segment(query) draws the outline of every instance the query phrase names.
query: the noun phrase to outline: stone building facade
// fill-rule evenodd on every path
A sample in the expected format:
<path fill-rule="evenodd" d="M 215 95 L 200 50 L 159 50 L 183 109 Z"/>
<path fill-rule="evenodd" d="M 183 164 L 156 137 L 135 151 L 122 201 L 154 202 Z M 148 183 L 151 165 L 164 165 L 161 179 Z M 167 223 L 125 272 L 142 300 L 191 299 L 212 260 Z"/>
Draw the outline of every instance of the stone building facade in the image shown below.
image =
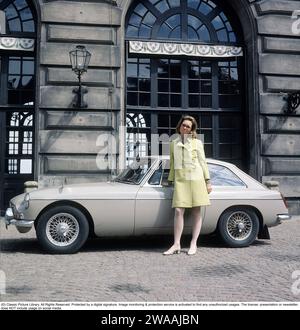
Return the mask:
<path fill-rule="evenodd" d="M 171 135 L 181 114 L 186 113 L 194 115 L 200 123 L 200 130 L 204 135 L 206 156 L 234 162 L 261 182 L 279 181 L 280 189 L 288 199 L 291 213 L 300 213 L 300 108 L 288 111 L 287 95 L 300 90 L 300 2 L 296 0 L 113 0 L 76 1 L 42 0 L 1 0 L 0 4 L 1 34 L 0 54 L 1 58 L 0 144 L 1 160 L 0 172 L 1 206 L 2 211 L 9 198 L 22 190 L 25 181 L 38 179 L 40 186 L 57 185 L 63 182 L 71 183 L 108 180 L 126 165 L 126 159 L 145 153 L 160 153 L 162 148 L 151 143 L 151 133 Z M 69 52 L 77 45 L 84 45 L 92 55 L 88 70 L 83 76 L 83 83 L 89 91 L 84 96 L 88 108 L 74 108 L 74 89 L 77 85 L 77 76 L 71 71 Z"/>

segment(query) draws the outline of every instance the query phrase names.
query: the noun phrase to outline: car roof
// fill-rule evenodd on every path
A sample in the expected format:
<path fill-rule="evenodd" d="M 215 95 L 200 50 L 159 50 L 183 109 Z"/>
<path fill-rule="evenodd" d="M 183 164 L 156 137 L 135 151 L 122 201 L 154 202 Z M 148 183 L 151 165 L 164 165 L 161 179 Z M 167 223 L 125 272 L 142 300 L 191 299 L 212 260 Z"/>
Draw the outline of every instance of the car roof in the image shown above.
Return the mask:
<path fill-rule="evenodd" d="M 206 160 L 208 164 L 217 165 L 223 166 L 227 168 L 237 175 L 247 186 L 248 187 L 253 187 L 257 188 L 258 186 L 262 188 L 267 189 L 263 184 L 252 177 L 239 168 L 239 167 L 232 163 L 211 158 L 206 158 Z M 153 155 L 152 156 L 148 156 L 140 157 L 140 160 L 151 160 L 152 164 L 153 165 L 159 161 L 162 160 L 168 160 L 170 159 L 169 155 L 161 155 L 157 156 Z"/>
<path fill-rule="evenodd" d="M 237 166 L 233 164 L 228 162 L 218 160 L 211 158 L 206 158 L 206 161 L 209 163 L 214 164 L 221 165 L 229 167 L 234 166 L 232 167 L 236 167 Z M 168 160 L 170 159 L 169 155 L 163 155 L 165 156 L 160 155 L 158 156 L 150 156 L 140 157 L 140 159 L 151 159 L 156 160 L 154 159 L 163 160 Z"/>

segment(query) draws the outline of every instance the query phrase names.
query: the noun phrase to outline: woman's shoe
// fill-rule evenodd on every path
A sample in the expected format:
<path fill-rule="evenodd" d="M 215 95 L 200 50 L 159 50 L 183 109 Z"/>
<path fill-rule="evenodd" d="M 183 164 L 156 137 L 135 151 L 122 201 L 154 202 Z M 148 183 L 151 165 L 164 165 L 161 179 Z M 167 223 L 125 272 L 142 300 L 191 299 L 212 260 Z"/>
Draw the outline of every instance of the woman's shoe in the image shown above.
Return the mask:
<path fill-rule="evenodd" d="M 174 246 L 174 244 L 170 249 L 164 252 L 163 255 L 167 255 L 180 254 L 181 249 L 179 245 L 179 248 L 178 246 Z"/>
<path fill-rule="evenodd" d="M 197 250 L 197 246 L 193 246 L 195 247 L 190 247 L 187 253 L 189 255 L 195 255 Z"/>

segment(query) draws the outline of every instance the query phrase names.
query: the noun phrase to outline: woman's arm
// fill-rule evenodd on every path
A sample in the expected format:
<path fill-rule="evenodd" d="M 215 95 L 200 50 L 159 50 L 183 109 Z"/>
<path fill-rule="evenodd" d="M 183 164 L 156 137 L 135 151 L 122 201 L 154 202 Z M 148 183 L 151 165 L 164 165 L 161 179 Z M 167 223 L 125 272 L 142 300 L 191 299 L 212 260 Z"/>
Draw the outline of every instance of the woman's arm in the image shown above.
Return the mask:
<path fill-rule="evenodd" d="M 205 154 L 203 144 L 199 139 L 198 142 L 198 149 L 197 147 L 198 153 L 199 161 L 203 171 L 205 181 L 210 184 L 210 176 L 207 163 Z"/>
<path fill-rule="evenodd" d="M 199 161 L 203 171 L 205 182 L 206 180 L 206 185 L 208 194 L 212 192 L 212 188 L 210 180 L 210 176 L 206 159 L 203 143 L 199 140 L 198 140 L 199 141 L 198 143 Z"/>
<path fill-rule="evenodd" d="M 170 145 L 170 169 L 169 173 L 168 180 L 169 181 L 173 182 L 174 180 L 174 151 L 173 142 L 171 142 Z"/>

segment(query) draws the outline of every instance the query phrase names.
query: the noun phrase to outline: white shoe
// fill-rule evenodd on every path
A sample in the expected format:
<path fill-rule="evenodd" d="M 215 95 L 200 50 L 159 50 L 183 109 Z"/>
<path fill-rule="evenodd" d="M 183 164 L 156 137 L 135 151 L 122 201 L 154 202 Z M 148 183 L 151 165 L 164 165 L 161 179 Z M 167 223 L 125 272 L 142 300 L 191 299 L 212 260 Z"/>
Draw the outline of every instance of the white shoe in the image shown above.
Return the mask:
<path fill-rule="evenodd" d="M 195 255 L 197 251 L 197 246 L 192 246 L 194 247 L 190 247 L 187 253 L 189 255 Z"/>
<path fill-rule="evenodd" d="M 180 245 L 179 247 L 174 245 L 170 248 L 170 249 L 164 252 L 163 251 L 163 255 L 167 255 L 180 254 L 181 250 Z"/>

